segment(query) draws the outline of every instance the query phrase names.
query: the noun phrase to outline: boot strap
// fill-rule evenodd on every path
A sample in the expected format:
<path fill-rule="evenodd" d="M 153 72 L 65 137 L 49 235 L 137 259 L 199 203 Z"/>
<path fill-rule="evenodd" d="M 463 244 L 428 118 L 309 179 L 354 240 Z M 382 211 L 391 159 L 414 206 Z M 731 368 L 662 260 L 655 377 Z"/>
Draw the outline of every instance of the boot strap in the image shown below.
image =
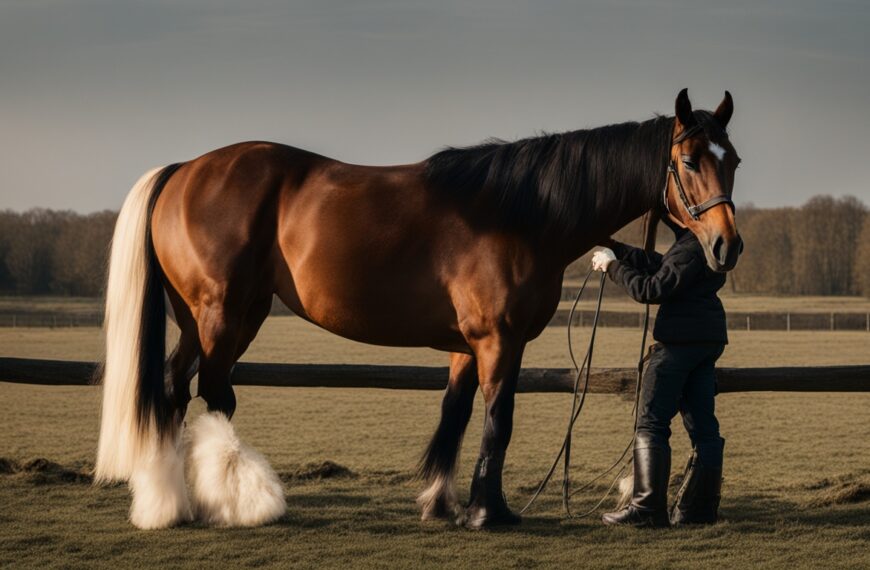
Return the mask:
<path fill-rule="evenodd" d="M 680 487 L 675 497 L 673 509 L 675 509 L 687 505 L 683 505 L 683 499 L 688 493 L 691 497 L 690 489 L 697 485 L 697 472 L 698 458 L 697 451 L 694 449 L 688 460 Z"/>

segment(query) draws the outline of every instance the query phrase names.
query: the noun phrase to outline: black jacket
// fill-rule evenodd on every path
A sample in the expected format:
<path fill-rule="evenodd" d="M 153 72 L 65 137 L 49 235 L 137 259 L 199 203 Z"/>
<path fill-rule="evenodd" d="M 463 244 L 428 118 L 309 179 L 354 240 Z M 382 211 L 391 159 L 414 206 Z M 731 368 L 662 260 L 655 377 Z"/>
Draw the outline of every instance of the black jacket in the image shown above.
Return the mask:
<path fill-rule="evenodd" d="M 724 309 L 716 293 L 725 285 L 726 278 L 724 274 L 715 272 L 708 268 L 701 245 L 691 232 L 686 231 L 679 237 L 664 256 L 654 252 L 649 256 L 641 249 L 617 242 L 612 247 L 617 259 L 608 265 L 607 273 L 614 282 L 622 286 L 633 299 L 640 303 L 661 304 L 656 317 L 653 333 L 655 340 L 665 343 L 727 343 L 726 319 Z"/>

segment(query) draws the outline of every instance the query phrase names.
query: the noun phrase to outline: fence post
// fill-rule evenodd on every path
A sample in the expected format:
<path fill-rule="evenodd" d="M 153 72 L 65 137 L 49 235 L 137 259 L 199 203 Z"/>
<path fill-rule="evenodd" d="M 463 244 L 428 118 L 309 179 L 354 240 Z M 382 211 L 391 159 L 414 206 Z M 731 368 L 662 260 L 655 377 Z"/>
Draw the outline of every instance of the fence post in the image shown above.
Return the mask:
<path fill-rule="evenodd" d="M 869 311 L 866 315 L 866 331 L 869 332 L 870 332 L 870 313 Z"/>
<path fill-rule="evenodd" d="M 834 312 L 831 312 L 830 317 L 830 330 L 833 331 L 835 330 L 834 316 Z"/>
<path fill-rule="evenodd" d="M 787 332 L 790 332 L 791 328 L 790 323 L 790 312 L 787 312 L 786 317 L 786 328 Z"/>
<path fill-rule="evenodd" d="M 750 319 L 750 317 L 747 313 L 746 318 L 746 330 L 749 331 L 751 330 Z"/>

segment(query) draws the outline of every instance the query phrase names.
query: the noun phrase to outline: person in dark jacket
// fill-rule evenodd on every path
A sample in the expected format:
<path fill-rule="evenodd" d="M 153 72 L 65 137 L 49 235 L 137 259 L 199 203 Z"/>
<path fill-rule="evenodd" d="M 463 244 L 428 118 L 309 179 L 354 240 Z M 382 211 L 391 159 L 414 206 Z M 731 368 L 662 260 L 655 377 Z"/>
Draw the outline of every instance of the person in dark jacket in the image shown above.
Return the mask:
<path fill-rule="evenodd" d="M 660 527 L 672 524 L 713 523 L 717 521 L 721 489 L 724 440 L 720 437 L 719 424 L 714 412 L 715 381 L 714 368 L 728 341 L 725 312 L 717 293 L 725 283 L 725 275 L 709 270 L 701 245 L 691 232 L 673 227 L 676 234 L 676 242 L 663 256 L 657 253 L 647 254 L 642 250 L 612 240 L 610 249 L 599 251 L 593 256 L 593 268 L 604 271 L 637 302 L 660 305 L 653 332 L 655 343 L 651 349 L 641 388 L 633 456 L 633 491 L 630 503 L 623 509 L 602 515 L 604 524 Z M 694 448 L 672 512 L 668 513 L 667 495 L 671 464 L 670 423 L 679 410 Z"/>

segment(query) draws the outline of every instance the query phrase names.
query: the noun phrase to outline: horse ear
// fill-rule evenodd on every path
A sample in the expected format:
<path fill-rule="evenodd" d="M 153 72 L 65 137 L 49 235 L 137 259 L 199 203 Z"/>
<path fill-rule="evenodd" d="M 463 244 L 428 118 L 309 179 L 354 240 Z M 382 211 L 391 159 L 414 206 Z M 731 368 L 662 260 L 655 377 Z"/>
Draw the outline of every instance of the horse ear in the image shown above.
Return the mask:
<path fill-rule="evenodd" d="M 731 118 L 733 113 L 733 100 L 730 92 L 726 90 L 724 98 L 715 111 L 714 116 L 717 121 L 723 129 L 727 127 L 727 125 Z"/>
<path fill-rule="evenodd" d="M 688 96 L 688 92 L 687 88 L 683 88 L 678 94 L 675 105 L 676 117 L 680 123 L 686 128 L 693 126 L 696 121 L 693 112 L 691 103 Z"/>

